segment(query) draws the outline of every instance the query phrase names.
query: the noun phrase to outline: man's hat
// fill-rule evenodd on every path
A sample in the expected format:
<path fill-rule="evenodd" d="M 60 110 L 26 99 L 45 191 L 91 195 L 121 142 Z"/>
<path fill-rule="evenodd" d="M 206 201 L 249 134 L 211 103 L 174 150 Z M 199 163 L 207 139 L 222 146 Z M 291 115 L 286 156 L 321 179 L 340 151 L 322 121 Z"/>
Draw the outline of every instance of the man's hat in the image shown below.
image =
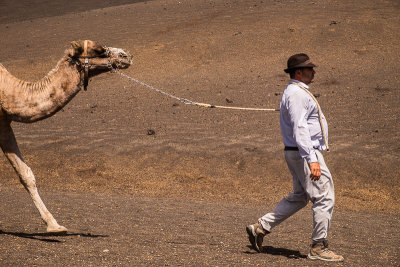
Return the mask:
<path fill-rule="evenodd" d="M 302 53 L 293 55 L 288 59 L 287 64 L 287 69 L 283 70 L 287 73 L 288 73 L 292 70 L 300 68 L 311 67 L 316 67 L 316 65 L 311 62 L 308 55 L 304 54 L 305 53 Z"/>

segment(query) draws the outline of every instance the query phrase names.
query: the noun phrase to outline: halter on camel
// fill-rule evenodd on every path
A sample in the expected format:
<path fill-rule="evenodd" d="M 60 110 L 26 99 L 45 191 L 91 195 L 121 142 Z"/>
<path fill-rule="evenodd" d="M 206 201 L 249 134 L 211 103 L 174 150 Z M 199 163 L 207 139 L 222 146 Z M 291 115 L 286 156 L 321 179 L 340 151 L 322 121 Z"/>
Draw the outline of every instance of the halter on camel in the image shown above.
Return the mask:
<path fill-rule="evenodd" d="M 85 40 L 84 43 L 84 51 L 82 55 L 82 58 L 84 58 L 84 88 L 85 92 L 87 90 L 88 82 L 89 63 L 88 58 L 89 58 L 87 52 L 87 46 L 88 40 Z"/>
<path fill-rule="evenodd" d="M 72 59 L 67 60 L 69 61 L 76 64 L 77 65 L 83 70 L 83 82 L 85 92 L 87 89 L 89 78 L 89 70 L 91 65 L 89 62 L 89 58 L 94 58 L 97 56 L 89 56 L 87 51 L 88 45 L 88 40 L 85 40 L 84 43 L 84 50 L 81 56 L 77 57 L 79 58 L 83 58 L 84 60 L 84 62 L 76 61 Z M 106 66 L 111 70 L 111 60 L 109 51 L 107 47 L 105 47 L 107 56 L 108 56 L 108 62 Z"/>

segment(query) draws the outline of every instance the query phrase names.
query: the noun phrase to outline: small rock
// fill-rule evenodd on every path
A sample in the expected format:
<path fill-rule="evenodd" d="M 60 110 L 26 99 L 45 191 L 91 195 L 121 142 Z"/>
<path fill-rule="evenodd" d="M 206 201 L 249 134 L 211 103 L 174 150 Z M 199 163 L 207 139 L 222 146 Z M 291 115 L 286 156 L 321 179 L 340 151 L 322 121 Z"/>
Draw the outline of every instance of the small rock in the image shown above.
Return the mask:
<path fill-rule="evenodd" d="M 154 130 L 150 129 L 147 130 L 147 135 L 155 135 L 156 132 Z"/>
<path fill-rule="evenodd" d="M 231 100 L 227 98 L 226 97 L 226 102 L 229 103 L 233 103 L 233 100 Z"/>

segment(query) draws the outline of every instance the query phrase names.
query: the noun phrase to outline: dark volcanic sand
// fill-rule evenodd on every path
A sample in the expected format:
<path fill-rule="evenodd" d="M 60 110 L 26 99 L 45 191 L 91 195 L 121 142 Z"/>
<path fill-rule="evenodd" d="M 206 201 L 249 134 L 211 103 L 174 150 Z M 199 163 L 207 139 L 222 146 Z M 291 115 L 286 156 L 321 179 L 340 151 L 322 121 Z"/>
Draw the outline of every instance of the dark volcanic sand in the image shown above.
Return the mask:
<path fill-rule="evenodd" d="M 244 228 L 270 209 L 291 190 L 291 179 L 283 158 L 278 113 L 208 109 L 185 105 L 113 74 L 106 74 L 92 80 L 87 91 L 79 94 L 63 111 L 48 119 L 34 124 L 12 124 L 25 159 L 35 174 L 43 199 L 60 223 L 72 231 L 65 237 L 49 237 L 42 234 L 45 228 L 29 196 L 23 189 L 5 156 L 0 161 L 0 266 L 39 265 L 106 265 L 234 266 L 249 265 L 300 266 L 318 264 L 305 259 L 312 225 L 311 212 L 308 207 L 280 226 L 264 242 L 266 253 L 256 254 L 249 248 Z M 287 77 L 283 72 L 288 55 L 305 51 L 318 66 L 312 91 L 316 94 L 329 123 L 329 134 L 332 152 L 324 154 L 334 178 L 337 202 L 330 235 L 331 248 L 345 256 L 345 266 L 399 266 L 400 161 L 399 106 L 399 66 L 400 8 L 397 1 L 190 1 L 90 1 L 19 1 L 19 5 L 7 0 L 0 3 L 0 62 L 17 77 L 31 81 L 39 80 L 54 67 L 71 41 L 88 38 L 109 46 L 127 48 L 134 56 L 134 63 L 125 73 L 172 94 L 200 102 L 245 107 L 277 108 Z M 156 133 L 148 136 L 148 130 Z"/>

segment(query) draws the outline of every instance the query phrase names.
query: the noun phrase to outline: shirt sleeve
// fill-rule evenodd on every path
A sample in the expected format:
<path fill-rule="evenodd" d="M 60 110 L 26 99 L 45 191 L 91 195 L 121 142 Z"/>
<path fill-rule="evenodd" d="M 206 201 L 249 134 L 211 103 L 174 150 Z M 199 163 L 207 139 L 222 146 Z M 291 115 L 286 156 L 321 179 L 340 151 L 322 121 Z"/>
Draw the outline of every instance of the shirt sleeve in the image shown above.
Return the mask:
<path fill-rule="evenodd" d="M 301 157 L 306 158 L 308 163 L 317 162 L 317 157 L 314 149 L 312 145 L 310 132 L 307 121 L 309 115 L 309 111 L 310 103 L 309 99 L 305 92 L 300 91 L 288 97 L 287 107 L 291 122 L 290 121 L 293 131 L 293 136 L 295 140 L 300 153 Z"/>

